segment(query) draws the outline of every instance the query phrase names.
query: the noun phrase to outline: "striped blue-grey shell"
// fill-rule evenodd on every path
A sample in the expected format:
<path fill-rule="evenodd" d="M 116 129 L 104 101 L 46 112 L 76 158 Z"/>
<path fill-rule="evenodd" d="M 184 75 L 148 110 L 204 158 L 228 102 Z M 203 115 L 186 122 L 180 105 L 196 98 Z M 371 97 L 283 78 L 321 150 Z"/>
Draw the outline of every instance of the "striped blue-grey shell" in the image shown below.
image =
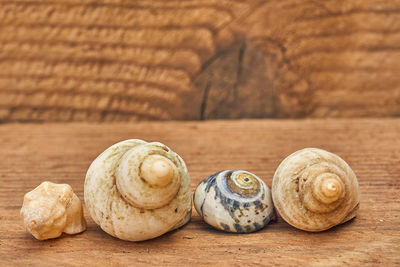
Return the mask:
<path fill-rule="evenodd" d="M 212 175 L 201 182 L 196 189 L 193 197 L 195 209 L 205 222 L 218 229 L 229 232 L 243 233 L 247 233 L 259 230 L 269 223 L 274 213 L 270 190 L 262 180 L 255 175 L 249 172 L 241 170 L 225 170 Z"/>

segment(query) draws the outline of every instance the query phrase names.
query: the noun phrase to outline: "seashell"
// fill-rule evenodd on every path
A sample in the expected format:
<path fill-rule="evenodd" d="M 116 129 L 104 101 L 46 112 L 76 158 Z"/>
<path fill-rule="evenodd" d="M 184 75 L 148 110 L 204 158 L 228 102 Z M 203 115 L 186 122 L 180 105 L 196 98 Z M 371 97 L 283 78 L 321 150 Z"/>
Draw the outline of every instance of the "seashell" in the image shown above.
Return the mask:
<path fill-rule="evenodd" d="M 185 164 L 181 157 L 166 146 L 157 142 L 148 143 L 137 139 L 132 139 L 117 143 L 107 149 L 93 161 L 87 172 L 84 189 L 85 202 L 92 218 L 104 231 L 113 236 L 124 240 L 139 241 L 154 238 L 183 225 L 190 220 L 191 212 L 191 197 L 190 178 Z"/>
<path fill-rule="evenodd" d="M 33 190 L 25 194 L 22 208 L 20 212 L 24 219 L 24 223 L 25 227 L 36 239 L 41 240 L 49 239 L 59 237 L 63 232 L 69 234 L 76 234 L 82 232 L 86 229 L 86 222 L 83 216 L 83 211 L 81 201 L 74 193 L 70 185 L 66 184 L 57 184 L 49 182 L 43 182 Z"/>
<path fill-rule="evenodd" d="M 321 149 L 313 148 L 307 148 L 298 151 L 292 154 L 282 161 L 275 173 L 272 184 L 272 195 L 275 208 L 284 220 L 293 226 L 302 230 L 315 232 L 325 230 L 349 220 L 356 216 L 356 212 L 358 209 L 360 196 L 358 182 L 354 173 L 347 163 L 338 156 L 334 154 Z"/>
<path fill-rule="evenodd" d="M 241 170 L 225 170 L 212 175 L 201 182 L 196 189 L 193 198 L 195 208 L 198 214 L 210 225 L 216 228 L 227 232 L 244 233 L 254 232 L 262 228 L 269 223 L 273 216 L 273 207 L 270 190 L 262 180 L 255 175 L 249 172 Z"/>

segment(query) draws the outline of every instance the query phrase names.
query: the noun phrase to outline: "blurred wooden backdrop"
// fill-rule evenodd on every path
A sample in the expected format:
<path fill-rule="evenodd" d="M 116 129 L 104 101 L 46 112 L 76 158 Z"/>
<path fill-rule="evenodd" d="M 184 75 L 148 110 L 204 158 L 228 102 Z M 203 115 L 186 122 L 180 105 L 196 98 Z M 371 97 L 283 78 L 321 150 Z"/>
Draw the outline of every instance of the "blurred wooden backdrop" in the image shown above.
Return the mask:
<path fill-rule="evenodd" d="M 105 0 L 0 0 L 0 122 L 25 121 L 108 121 L 189 119 L 194 120 L 221 118 L 266 117 L 384 117 L 400 115 L 400 1 L 372 0 L 335 1 L 331 0 L 277 0 L 273 1 L 243 0 L 137 0 L 133 1 Z"/>

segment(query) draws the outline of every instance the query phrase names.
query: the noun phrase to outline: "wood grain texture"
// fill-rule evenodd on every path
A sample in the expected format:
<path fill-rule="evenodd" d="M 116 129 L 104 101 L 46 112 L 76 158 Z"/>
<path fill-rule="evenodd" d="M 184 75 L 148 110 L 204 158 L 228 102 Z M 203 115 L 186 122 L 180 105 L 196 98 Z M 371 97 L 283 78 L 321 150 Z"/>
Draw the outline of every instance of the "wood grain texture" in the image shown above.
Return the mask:
<path fill-rule="evenodd" d="M 359 266 L 389 266 L 400 265 L 400 119 L 333 120 L 261 120 L 190 122 L 144 122 L 129 124 L 5 124 L 0 126 L 0 217 L 0 265 L 58 265 L 62 266 L 103 265 L 212 265 L 238 266 L 242 265 L 341 266 L 345 264 Z M 358 177 L 361 194 L 360 210 L 356 219 L 322 233 L 310 233 L 295 229 L 280 218 L 262 230 L 251 234 L 229 234 L 214 230 L 203 222 L 194 210 L 191 222 L 182 228 L 156 239 L 137 243 L 118 240 L 104 233 L 93 221 L 85 210 L 88 227 L 85 233 L 46 241 L 37 241 L 25 231 L 19 213 L 24 194 L 45 180 L 70 184 L 82 200 L 85 173 L 92 160 L 107 147 L 114 143 L 129 138 L 139 138 L 150 141 L 161 141 L 181 155 L 186 162 L 192 179 L 192 191 L 200 181 L 209 175 L 223 169 L 244 169 L 259 175 L 270 187 L 275 169 L 288 154 L 305 147 L 319 147 L 338 154 L 349 163 Z"/>
<path fill-rule="evenodd" d="M 239 1 L 217 0 L 154 1 L 136 0 L 127 2 L 116 0 L 97 1 L 87 0 L 0 0 L 0 122 L 23 121 L 113 121 L 189 119 L 193 120 L 219 118 L 268 117 L 321 117 L 400 116 L 400 2 L 379 0 L 332 1 L 302 0 L 269 1 L 253 0 Z"/>

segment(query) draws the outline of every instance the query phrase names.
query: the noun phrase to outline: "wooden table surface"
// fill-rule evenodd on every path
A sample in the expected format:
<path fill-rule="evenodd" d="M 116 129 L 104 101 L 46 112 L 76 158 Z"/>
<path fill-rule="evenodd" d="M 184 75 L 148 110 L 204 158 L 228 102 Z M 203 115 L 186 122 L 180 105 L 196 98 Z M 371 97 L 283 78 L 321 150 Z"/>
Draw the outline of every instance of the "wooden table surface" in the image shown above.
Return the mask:
<path fill-rule="evenodd" d="M 148 122 L 117 124 L 0 124 L 0 265 L 84 265 L 135 265 L 139 264 L 166 265 L 300 265 L 339 266 L 343 264 L 366 265 L 400 265 L 400 119 L 340 119 L 336 120 L 255 120 L 188 122 Z M 96 225 L 85 210 L 88 226 L 85 232 L 74 236 L 64 235 L 60 238 L 46 241 L 38 241 L 25 231 L 19 213 L 24 194 L 45 180 L 71 184 L 78 196 L 83 200 L 83 186 L 86 170 L 93 159 L 107 147 L 119 141 L 130 138 L 139 138 L 150 141 L 161 141 L 180 154 L 186 162 L 192 178 L 192 190 L 204 178 L 217 171 L 225 169 L 246 169 L 259 176 L 270 186 L 275 169 L 288 154 L 305 147 L 319 147 L 338 154 L 348 162 L 358 176 L 361 192 L 361 202 L 358 217 L 346 224 L 321 233 L 310 233 L 295 229 L 280 218 L 260 231 L 252 234 L 231 234 L 218 231 L 205 224 L 194 210 L 191 222 L 182 228 L 155 239 L 137 243 L 119 240 L 108 235 Z"/>

